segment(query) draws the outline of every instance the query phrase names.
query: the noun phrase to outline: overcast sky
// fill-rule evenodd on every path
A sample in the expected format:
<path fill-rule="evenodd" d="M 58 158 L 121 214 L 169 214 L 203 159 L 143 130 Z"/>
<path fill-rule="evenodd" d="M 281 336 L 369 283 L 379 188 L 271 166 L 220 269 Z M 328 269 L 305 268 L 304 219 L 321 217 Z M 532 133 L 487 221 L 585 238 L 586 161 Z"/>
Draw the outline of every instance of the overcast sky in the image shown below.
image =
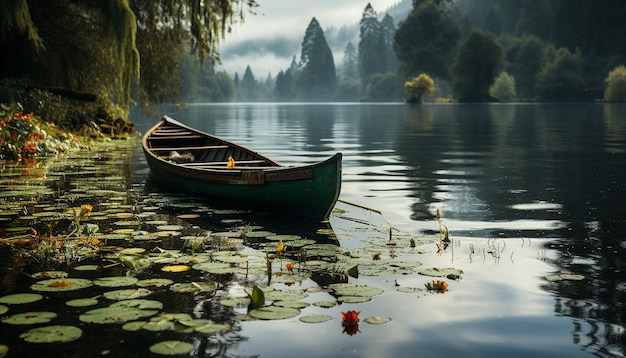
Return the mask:
<path fill-rule="evenodd" d="M 296 53 L 291 53 L 285 57 L 260 50 L 256 52 L 252 51 L 244 55 L 234 53 L 241 50 L 242 43 L 249 47 L 253 47 L 263 39 L 289 38 L 296 39 L 300 43 L 304 36 L 306 28 L 313 17 L 317 19 L 323 29 L 331 27 L 339 28 L 344 25 L 358 24 L 362 16 L 363 11 L 368 2 L 380 14 L 401 0 L 258 0 L 257 15 L 247 15 L 244 24 L 236 24 L 232 34 L 227 35 L 226 39 L 221 42 L 220 49 L 223 64 L 216 69 L 226 71 L 231 74 L 238 72 L 241 79 L 245 68 L 249 64 L 256 78 L 266 77 L 269 72 L 274 78 L 280 70 L 288 68 L 291 58 L 295 54 L 299 57 L 300 47 Z M 338 59 L 342 54 L 334 53 L 336 67 L 339 66 Z"/>

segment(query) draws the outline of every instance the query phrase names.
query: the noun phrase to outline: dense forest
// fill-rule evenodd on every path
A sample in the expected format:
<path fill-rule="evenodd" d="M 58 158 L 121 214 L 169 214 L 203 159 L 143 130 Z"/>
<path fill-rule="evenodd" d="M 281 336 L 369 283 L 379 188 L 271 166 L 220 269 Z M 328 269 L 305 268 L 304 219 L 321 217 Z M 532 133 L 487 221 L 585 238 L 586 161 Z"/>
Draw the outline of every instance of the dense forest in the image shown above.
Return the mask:
<path fill-rule="evenodd" d="M 270 75 L 253 83 L 234 80 L 236 91 L 232 100 L 245 101 L 305 101 L 310 100 L 359 101 L 398 101 L 412 97 L 408 85 L 420 75 L 426 75 L 433 83 L 429 100 L 484 101 L 559 101 L 626 100 L 626 72 L 622 66 L 626 61 L 626 22 L 621 20 L 626 14 L 626 3 L 618 0 L 608 0 L 597 3 L 581 0 L 412 0 L 404 0 L 383 14 L 379 14 L 368 4 L 363 11 L 359 27 L 326 30 L 331 33 L 328 46 L 317 47 L 326 51 L 343 46 L 343 53 L 337 54 L 344 60 L 336 65 L 336 77 L 327 86 L 335 84 L 334 91 L 323 98 L 311 97 L 297 90 L 306 86 L 298 80 L 299 70 L 306 64 L 294 55 L 293 61 L 274 78 Z M 246 70 L 247 79 L 253 77 L 251 62 Z M 311 39 L 304 35 L 303 50 L 305 45 Z M 249 85 L 253 87 L 254 96 L 249 96 Z M 329 77 L 329 73 L 319 72 L 320 77 Z M 354 28 L 356 36 L 350 34 Z"/>
<path fill-rule="evenodd" d="M 219 55 L 218 46 L 228 32 L 247 16 L 254 16 L 258 4 L 253 0 L 189 0 L 174 2 L 163 0 L 4 0 L 0 5 L 0 47 L 4 55 L 0 59 L 0 103 L 20 102 L 28 110 L 71 121 L 92 116 L 126 118 L 131 106 L 148 107 L 152 104 L 166 102 L 293 101 L 557 101 L 626 100 L 626 2 L 619 0 L 588 1 L 584 0 L 405 0 L 380 14 L 369 4 L 364 4 L 360 22 L 337 29 L 323 27 L 313 13 L 309 24 L 303 24 L 300 48 L 277 74 L 260 77 L 253 74 L 254 62 L 236 74 L 216 71 Z"/>

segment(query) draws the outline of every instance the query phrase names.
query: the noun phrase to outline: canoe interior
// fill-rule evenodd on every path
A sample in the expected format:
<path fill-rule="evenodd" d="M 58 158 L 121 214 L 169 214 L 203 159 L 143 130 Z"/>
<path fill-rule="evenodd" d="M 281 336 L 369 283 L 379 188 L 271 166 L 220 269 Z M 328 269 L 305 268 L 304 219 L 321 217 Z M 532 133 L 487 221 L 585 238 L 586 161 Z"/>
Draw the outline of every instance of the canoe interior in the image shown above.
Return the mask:
<path fill-rule="evenodd" d="M 226 167 L 230 156 L 233 159 L 237 168 L 256 167 L 270 168 L 275 167 L 282 167 L 283 165 L 264 156 L 248 149 L 192 129 L 183 127 L 172 121 L 163 120 L 157 127 L 153 128 L 146 139 L 147 149 L 165 160 L 175 153 L 191 159 L 179 164 L 196 168 L 213 168 Z"/>

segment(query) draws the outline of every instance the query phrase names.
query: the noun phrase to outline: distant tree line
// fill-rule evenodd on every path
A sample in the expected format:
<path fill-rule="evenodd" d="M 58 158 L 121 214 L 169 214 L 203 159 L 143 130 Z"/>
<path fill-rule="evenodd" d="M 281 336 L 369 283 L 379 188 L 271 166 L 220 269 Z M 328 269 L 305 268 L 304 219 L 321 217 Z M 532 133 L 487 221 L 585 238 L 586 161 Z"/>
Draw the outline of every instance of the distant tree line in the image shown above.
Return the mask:
<path fill-rule="evenodd" d="M 370 4 L 365 7 L 359 26 L 359 43 L 349 41 L 345 46 L 342 63 L 336 67 L 319 22 L 313 17 L 306 30 L 299 59 L 294 57 L 289 67 L 279 72 L 274 79 L 269 74 L 264 81 L 256 81 L 249 65 L 242 80 L 234 79 L 235 93 L 232 100 L 247 101 L 398 101 L 404 99 L 413 102 L 432 95 L 443 100 L 474 101 L 555 101 L 626 100 L 626 79 L 623 67 L 626 59 L 626 2 L 618 0 L 595 2 L 580 0 L 479 0 L 464 2 L 449 0 L 413 0 L 413 9 L 396 27 L 392 17 L 387 13 L 381 20 Z M 429 80 L 433 83 L 431 90 L 421 86 Z"/>

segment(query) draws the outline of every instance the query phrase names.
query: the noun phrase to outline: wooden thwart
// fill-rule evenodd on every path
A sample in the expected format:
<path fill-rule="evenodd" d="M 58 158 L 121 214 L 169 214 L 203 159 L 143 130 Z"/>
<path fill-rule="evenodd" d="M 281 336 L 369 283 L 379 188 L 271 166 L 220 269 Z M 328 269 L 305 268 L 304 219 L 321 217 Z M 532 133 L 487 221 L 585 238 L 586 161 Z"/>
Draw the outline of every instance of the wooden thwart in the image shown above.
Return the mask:
<path fill-rule="evenodd" d="M 197 150 L 218 149 L 225 149 L 230 148 L 226 145 L 211 145 L 207 146 L 199 146 L 177 147 L 162 147 L 164 148 L 158 147 L 159 148 L 151 147 L 150 149 L 153 151 L 175 151 L 182 152 L 192 150 Z"/>

